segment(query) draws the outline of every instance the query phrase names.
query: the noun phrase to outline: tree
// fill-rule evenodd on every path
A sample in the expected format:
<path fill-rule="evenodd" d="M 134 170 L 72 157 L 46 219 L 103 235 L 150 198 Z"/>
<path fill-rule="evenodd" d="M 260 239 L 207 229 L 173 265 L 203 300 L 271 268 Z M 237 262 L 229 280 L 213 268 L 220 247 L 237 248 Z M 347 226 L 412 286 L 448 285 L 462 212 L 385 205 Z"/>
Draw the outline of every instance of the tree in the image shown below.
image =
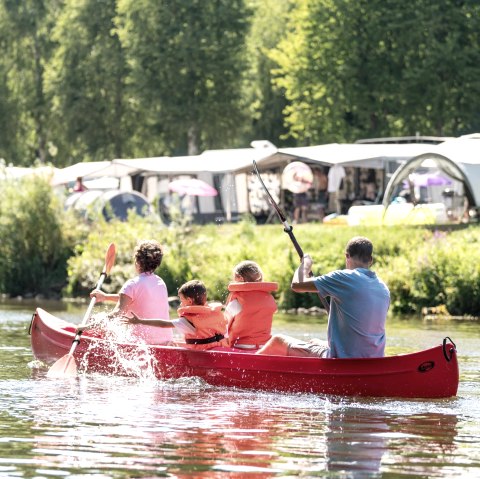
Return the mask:
<path fill-rule="evenodd" d="M 202 149 L 221 146 L 234 138 L 244 119 L 241 107 L 241 85 L 245 64 L 244 44 L 248 26 L 249 11 L 242 0 L 123 0 L 118 0 L 119 36 L 127 52 L 132 72 L 130 79 L 132 96 L 144 113 L 145 135 L 149 137 L 156 135 L 164 138 L 170 152 L 196 154 Z"/>
<path fill-rule="evenodd" d="M 18 110 L 12 100 L 11 91 L 8 80 L 8 73 L 9 67 L 5 63 L 4 58 L 0 58 L 0 159 L 3 159 L 7 162 L 11 162 L 16 163 L 21 155 L 17 149 L 17 140 Z M 0 43 L 2 49 L 3 45 Z"/>
<path fill-rule="evenodd" d="M 288 26 L 291 7 L 291 0 L 252 0 L 252 10 L 254 11 L 251 28 L 247 38 L 247 47 L 249 66 L 245 79 L 244 94 L 245 102 L 250 114 L 251 121 L 246 130 L 245 136 L 251 139 L 266 139 L 278 146 L 292 145 L 292 141 L 285 139 L 286 129 L 283 112 L 288 103 L 283 89 L 276 86 L 273 82 L 273 71 L 277 65 L 270 57 L 270 51 L 276 47 L 283 37 Z"/>
<path fill-rule="evenodd" d="M 406 127 L 411 131 L 425 131 L 440 135 L 454 136 L 479 130 L 480 126 L 480 22 L 480 3 L 469 0 L 417 0 L 409 4 L 413 14 L 410 18 L 398 8 L 398 16 L 401 20 L 394 26 L 400 36 L 400 29 L 404 32 L 400 46 L 405 53 L 404 68 L 402 72 L 401 93 L 405 100 L 400 111 Z"/>
<path fill-rule="evenodd" d="M 6 138 L 2 142 L 7 144 L 7 150 L 13 163 L 29 165 L 36 159 L 43 163 L 49 159 L 49 118 L 50 104 L 44 90 L 44 69 L 53 48 L 49 33 L 55 17 L 55 13 L 59 6 L 57 0 L 0 0 L 0 31 L 2 38 L 3 58 L 0 64 L 0 73 L 3 77 L 0 81 L 0 88 L 7 95 L 1 106 L 8 115 L 9 126 L 2 133 Z M 12 135 L 6 134 L 9 130 L 16 130 Z"/>
<path fill-rule="evenodd" d="M 350 141 L 358 138 L 399 135 L 411 135 L 419 130 L 424 134 L 455 135 L 478 127 L 478 68 L 480 57 L 479 40 L 480 24 L 479 6 L 474 2 L 449 0 L 416 0 L 406 8 L 404 4 L 395 0 L 299 0 L 292 15 L 293 28 L 273 54 L 279 66 L 276 83 L 285 89 L 289 104 L 286 108 L 287 121 L 292 135 L 305 144 L 332 141 Z"/>
<path fill-rule="evenodd" d="M 60 149 L 60 156 L 68 163 L 85 159 L 94 160 L 101 160 L 121 157 L 130 151 L 127 146 L 131 138 L 133 120 L 128 114 L 125 86 L 127 73 L 127 66 L 123 50 L 115 30 L 114 19 L 116 12 L 116 0 L 67 0 L 54 28 L 52 34 L 58 45 L 47 72 L 47 87 L 54 100 L 55 140 Z"/>

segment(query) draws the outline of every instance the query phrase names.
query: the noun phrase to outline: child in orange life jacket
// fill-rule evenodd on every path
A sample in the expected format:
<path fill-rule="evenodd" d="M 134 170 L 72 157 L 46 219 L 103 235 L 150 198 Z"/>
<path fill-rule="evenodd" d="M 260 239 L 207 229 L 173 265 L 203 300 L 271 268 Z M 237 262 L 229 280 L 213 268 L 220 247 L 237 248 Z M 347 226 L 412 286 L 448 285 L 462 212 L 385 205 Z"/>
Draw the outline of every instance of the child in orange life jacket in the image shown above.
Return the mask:
<path fill-rule="evenodd" d="M 273 315 L 277 310 L 277 305 L 271 293 L 279 288 L 277 283 L 263 281 L 263 274 L 258 264 L 252 261 L 241 261 L 233 270 L 233 281 L 227 286 L 230 293 L 226 303 L 225 316 L 228 322 L 227 333 L 229 346 L 244 349 L 257 349 L 270 339 Z"/>
<path fill-rule="evenodd" d="M 159 319 L 141 319 L 132 312 L 132 317 L 124 317 L 123 322 L 137 324 L 144 324 L 166 328 L 176 328 L 184 334 L 185 338 L 186 347 L 193 349 L 207 350 L 221 345 L 226 329 L 226 321 L 222 312 L 222 303 L 215 303 L 207 304 L 207 293 L 205 285 L 200 280 L 193 280 L 184 284 L 179 288 L 178 292 L 180 300 L 180 306 L 177 310 L 179 318 L 171 320 Z"/>

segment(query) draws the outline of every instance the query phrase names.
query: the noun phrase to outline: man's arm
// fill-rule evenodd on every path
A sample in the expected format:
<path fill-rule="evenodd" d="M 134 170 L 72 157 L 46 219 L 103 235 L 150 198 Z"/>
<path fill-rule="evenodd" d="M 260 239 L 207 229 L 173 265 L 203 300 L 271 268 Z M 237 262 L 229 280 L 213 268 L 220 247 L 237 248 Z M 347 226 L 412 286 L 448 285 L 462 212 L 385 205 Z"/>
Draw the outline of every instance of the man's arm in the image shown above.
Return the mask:
<path fill-rule="evenodd" d="M 314 278 L 312 275 L 311 270 L 313 262 L 310 256 L 307 254 L 303 256 L 303 257 L 300 265 L 295 272 L 292 279 L 291 285 L 291 289 L 296 292 L 318 292 L 314 282 Z"/>

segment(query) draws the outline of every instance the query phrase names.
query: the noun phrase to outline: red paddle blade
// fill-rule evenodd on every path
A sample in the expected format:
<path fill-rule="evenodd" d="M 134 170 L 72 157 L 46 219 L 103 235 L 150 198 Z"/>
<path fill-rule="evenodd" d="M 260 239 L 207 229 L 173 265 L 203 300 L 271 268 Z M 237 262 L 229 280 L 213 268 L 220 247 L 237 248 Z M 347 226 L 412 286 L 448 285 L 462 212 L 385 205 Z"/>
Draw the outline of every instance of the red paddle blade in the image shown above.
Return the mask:
<path fill-rule="evenodd" d="M 47 378 L 60 378 L 77 377 L 77 366 L 73 355 L 69 353 L 58 360 L 52 365 L 47 374 Z"/>

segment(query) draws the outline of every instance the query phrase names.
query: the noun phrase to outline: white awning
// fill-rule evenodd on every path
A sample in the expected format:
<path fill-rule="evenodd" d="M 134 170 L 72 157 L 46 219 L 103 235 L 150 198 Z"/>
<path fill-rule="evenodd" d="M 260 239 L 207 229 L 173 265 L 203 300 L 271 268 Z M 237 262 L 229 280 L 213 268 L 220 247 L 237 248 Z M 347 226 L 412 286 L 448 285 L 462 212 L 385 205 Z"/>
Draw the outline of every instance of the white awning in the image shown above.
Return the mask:
<path fill-rule="evenodd" d="M 202 154 L 194 156 L 161 157 L 157 157 L 134 159 L 116 159 L 111 162 L 117 165 L 126 166 L 145 175 L 152 174 L 196 174 L 200 172 L 222 173 L 235 171 L 241 168 L 251 167 L 253 160 L 257 160 L 268 155 L 267 151 L 258 150 L 253 148 L 240 149 L 206 150 Z"/>
<path fill-rule="evenodd" d="M 343 166 L 350 166 L 379 169 L 384 168 L 387 161 L 405 161 L 413 157 L 426 152 L 433 147 L 429 144 L 414 143 L 408 144 L 342 144 L 332 143 L 332 144 L 304 147 L 280 148 L 269 156 L 262 159 L 258 160 L 258 167 L 264 169 L 282 166 L 289 161 L 303 161 L 309 163 L 315 163 L 326 166 L 332 166 L 339 163 Z"/>
<path fill-rule="evenodd" d="M 112 177 L 119 178 L 134 173 L 136 169 L 125 165 L 118 165 L 111 161 L 101 161 L 97 162 L 81 162 L 62 169 L 57 169 L 53 177 L 52 183 L 54 186 L 66 184 L 75 181 L 79 176 L 84 180 L 93 179 L 103 177 Z"/>

